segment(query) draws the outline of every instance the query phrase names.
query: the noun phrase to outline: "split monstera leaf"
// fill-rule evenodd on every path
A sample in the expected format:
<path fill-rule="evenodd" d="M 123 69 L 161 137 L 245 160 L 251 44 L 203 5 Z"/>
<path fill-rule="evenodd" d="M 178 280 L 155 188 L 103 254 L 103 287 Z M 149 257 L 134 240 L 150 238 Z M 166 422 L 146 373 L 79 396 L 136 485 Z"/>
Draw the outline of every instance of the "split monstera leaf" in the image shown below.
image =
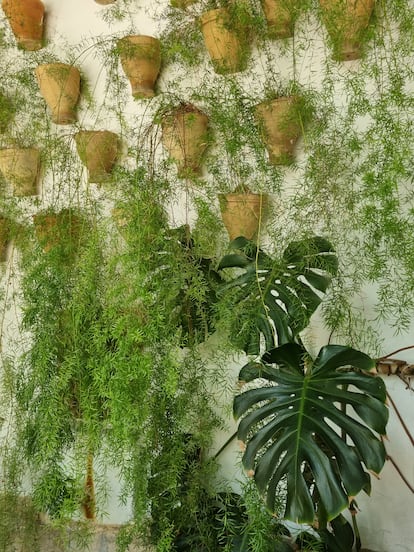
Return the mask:
<path fill-rule="evenodd" d="M 385 386 L 382 380 L 369 372 L 376 364 L 369 356 L 350 347 L 339 345 L 326 345 L 314 359 L 302 344 L 299 334 L 309 324 L 310 318 L 322 300 L 337 269 L 337 258 L 330 243 L 323 238 L 314 237 L 290 243 L 280 259 L 275 260 L 244 238 L 238 238 L 232 244 L 238 251 L 223 258 L 219 268 L 238 268 L 238 273 L 223 286 L 222 293 L 228 293 L 238 314 L 235 338 L 246 352 L 258 356 L 261 343 L 265 351 L 258 360 L 247 363 L 240 371 L 239 378 L 242 385 L 248 384 L 248 389 L 234 399 L 234 416 L 239 419 L 238 436 L 244 447 L 243 464 L 248 473 L 252 475 L 270 510 L 274 511 L 281 493 L 286 496 L 284 518 L 301 523 L 313 523 L 316 517 L 323 525 L 339 516 L 361 490 L 370 491 L 370 472 L 379 473 L 387 456 L 380 436 L 385 435 L 388 416 Z M 252 335 L 245 331 L 249 318 L 254 320 Z"/>

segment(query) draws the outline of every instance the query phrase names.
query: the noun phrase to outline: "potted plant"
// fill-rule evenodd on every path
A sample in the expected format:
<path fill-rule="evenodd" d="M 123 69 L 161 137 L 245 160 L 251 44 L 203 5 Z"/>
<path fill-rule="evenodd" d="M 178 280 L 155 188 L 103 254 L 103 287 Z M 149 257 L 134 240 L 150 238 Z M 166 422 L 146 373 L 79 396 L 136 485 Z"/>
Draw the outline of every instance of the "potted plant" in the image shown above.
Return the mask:
<path fill-rule="evenodd" d="M 183 178 L 197 176 L 201 174 L 201 164 L 204 153 L 209 143 L 208 122 L 208 117 L 194 105 L 183 102 L 177 106 L 164 112 L 161 117 L 162 139 L 163 144 L 178 167 L 178 177 Z"/>
<path fill-rule="evenodd" d="M 241 385 L 249 383 L 249 389 L 234 399 L 234 416 L 241 419 L 237 434 L 244 450 L 243 465 L 255 482 L 269 509 L 274 512 L 278 490 L 282 484 L 286 494 L 283 518 L 299 523 L 317 524 L 317 529 L 326 543 L 336 531 L 341 536 L 341 511 L 352 506 L 354 497 L 362 490 L 370 491 L 370 472 L 379 473 L 387 456 L 381 436 L 385 434 L 388 414 L 384 381 L 371 373 L 376 362 L 364 353 L 343 345 L 327 345 L 314 357 L 302 343 L 301 334 L 326 292 L 338 265 L 336 256 L 329 242 L 319 236 L 289 243 L 280 260 L 270 258 L 252 242 L 240 237 L 231 244 L 238 252 L 224 257 L 218 268 L 238 268 L 238 273 L 225 284 L 224 293 L 230 292 L 229 300 L 235 310 L 234 316 L 245 314 L 234 329 L 246 327 L 248 316 L 252 317 L 247 332 L 234 338 L 245 350 L 257 357 L 240 369 L 239 380 Z M 360 420 L 346 412 L 350 405 Z M 342 546 L 349 542 L 342 530 Z M 352 550 L 353 537 L 349 547 L 345 550 Z M 256 360 L 261 350 L 260 361 Z"/>
<path fill-rule="evenodd" d="M 275 165 L 286 165 L 293 162 L 296 143 L 302 131 L 302 124 L 300 107 L 301 103 L 299 96 L 295 95 L 290 95 L 286 96 L 279 96 L 272 99 L 263 101 L 255 107 L 255 113 L 260 129 L 262 136 L 269 154 L 269 162 Z"/>
<path fill-rule="evenodd" d="M 221 6 L 204 12 L 200 18 L 200 23 L 204 41 L 212 62 L 215 71 L 220 74 L 234 73 L 242 71 L 245 69 L 247 59 L 245 46 L 241 39 L 241 32 L 236 25 L 236 9 L 225 6 Z"/>
<path fill-rule="evenodd" d="M 137 35 L 131 35 L 125 37 L 118 41 L 118 49 L 122 67 L 131 84 L 132 94 L 135 98 L 152 98 L 155 94 L 154 88 L 161 66 L 161 50 L 159 40 L 151 36 Z"/>
<path fill-rule="evenodd" d="M 40 165 L 40 153 L 38 149 L 32 148 L 9 148 L 0 150 L 0 169 L 5 179 L 13 188 L 13 194 L 16 196 L 29 196 L 37 194 L 37 182 Z"/>
<path fill-rule="evenodd" d="M 9 21 L 12 30 L 17 39 L 19 46 L 26 50 L 32 51 L 42 49 L 42 43 L 44 16 L 45 10 L 43 3 L 39 0 L 2 0 L 2 7 L 5 14 Z"/>
<path fill-rule="evenodd" d="M 222 219 L 229 235 L 231 241 L 240 236 L 243 236 L 248 239 L 252 239 L 257 236 L 264 218 L 268 199 L 266 194 L 262 194 L 252 193 L 246 185 L 241 185 L 231 193 L 219 195 L 219 202 Z"/>
<path fill-rule="evenodd" d="M 65 208 L 59 211 L 46 210 L 33 215 L 36 236 L 45 253 L 53 251 L 57 251 L 61 259 L 73 260 L 85 230 L 85 222 L 73 209 Z"/>
<path fill-rule="evenodd" d="M 267 21 L 269 38 L 280 39 L 288 38 L 293 36 L 295 19 L 298 6 L 297 0 L 261 0 L 262 7 Z"/>
<path fill-rule="evenodd" d="M 109 131 L 88 131 L 84 130 L 78 132 L 74 137 L 79 156 L 82 162 L 88 168 L 89 180 L 90 183 L 102 183 L 108 181 L 111 176 L 111 172 L 117 158 L 119 147 L 119 138 L 117 134 Z"/>
<path fill-rule="evenodd" d="M 76 119 L 76 115 L 75 108 L 78 101 L 80 90 L 80 74 L 78 69 L 72 65 L 60 63 L 53 63 L 49 64 L 39 65 L 36 69 L 36 74 L 41 93 L 52 113 L 52 119 L 55 124 L 72 124 Z"/>
<path fill-rule="evenodd" d="M 358 59 L 362 56 L 362 44 L 364 32 L 368 26 L 371 15 L 375 4 L 375 0 L 319 0 L 323 20 L 327 29 L 332 45 L 334 60 L 343 61 Z"/>

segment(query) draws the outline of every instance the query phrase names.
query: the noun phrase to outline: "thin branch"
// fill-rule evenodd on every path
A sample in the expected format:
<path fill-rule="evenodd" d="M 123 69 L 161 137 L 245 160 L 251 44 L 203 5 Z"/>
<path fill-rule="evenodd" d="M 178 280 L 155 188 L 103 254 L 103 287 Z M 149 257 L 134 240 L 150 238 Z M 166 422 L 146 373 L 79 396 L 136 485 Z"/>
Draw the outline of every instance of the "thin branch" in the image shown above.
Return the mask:
<path fill-rule="evenodd" d="M 413 494 L 414 494 L 414 489 L 407 480 L 398 466 L 395 462 L 392 457 L 387 454 L 387 460 L 389 460 L 392 464 L 403 481 Z"/>
<path fill-rule="evenodd" d="M 219 458 L 218 457 L 224 450 L 237 436 L 237 432 L 232 435 L 229 438 L 215 454 L 213 457 L 215 459 Z"/>
<path fill-rule="evenodd" d="M 414 345 L 409 345 L 411 346 L 404 347 L 396 350 L 384 356 L 377 359 L 377 362 L 380 361 L 384 360 L 400 352 L 414 348 Z"/>
<path fill-rule="evenodd" d="M 401 415 L 396 405 L 388 391 L 386 391 L 387 397 L 391 404 L 400 422 L 412 445 L 414 446 L 414 439 L 410 432 Z"/>

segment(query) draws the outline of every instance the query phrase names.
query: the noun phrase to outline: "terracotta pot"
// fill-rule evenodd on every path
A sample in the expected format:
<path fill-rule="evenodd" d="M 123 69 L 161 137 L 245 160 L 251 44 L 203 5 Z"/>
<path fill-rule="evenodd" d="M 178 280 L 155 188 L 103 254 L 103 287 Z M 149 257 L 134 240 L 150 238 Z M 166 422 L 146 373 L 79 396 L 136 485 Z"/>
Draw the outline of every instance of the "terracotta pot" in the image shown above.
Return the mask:
<path fill-rule="evenodd" d="M 232 193 L 228 194 L 219 194 L 220 209 L 223 222 L 229 235 L 230 242 L 241 235 L 248 239 L 253 239 L 257 234 L 266 209 L 267 201 L 267 195 L 263 194 L 247 193 Z"/>
<path fill-rule="evenodd" d="M 132 95 L 136 98 L 151 98 L 155 96 L 154 88 L 161 66 L 161 55 L 160 42 L 155 37 L 140 35 L 134 35 L 125 37 L 118 42 L 120 59 L 124 71 L 130 82 L 132 90 Z"/>
<path fill-rule="evenodd" d="M 241 71 L 245 68 L 245 58 L 241 43 L 235 31 L 230 30 L 230 17 L 229 12 L 225 7 L 204 12 L 201 16 L 200 21 L 205 44 L 210 56 L 215 71 L 220 74 L 233 73 Z"/>
<path fill-rule="evenodd" d="M 0 262 L 3 262 L 7 261 L 7 251 L 10 238 L 10 221 L 6 217 L 0 216 Z"/>
<path fill-rule="evenodd" d="M 10 25 L 19 45 L 26 50 L 33 51 L 42 48 L 43 25 L 45 9 L 43 3 L 39 0 L 2 0 L 2 7 L 5 14 L 9 21 Z"/>
<path fill-rule="evenodd" d="M 69 258 L 73 256 L 76 251 L 80 241 L 82 226 L 82 219 L 69 209 L 63 209 L 58 213 L 47 212 L 43 212 L 33 215 L 33 219 L 35 227 L 36 236 L 44 251 L 48 252 L 60 244 L 62 252 Z"/>
<path fill-rule="evenodd" d="M 185 8 L 191 5 L 198 1 L 196 0 L 170 0 L 170 2 L 171 6 L 179 8 Z"/>
<path fill-rule="evenodd" d="M 361 44 L 364 32 L 368 26 L 369 22 L 374 6 L 375 0 L 319 0 L 323 19 L 332 43 L 333 53 L 333 58 L 340 61 L 359 59 L 362 55 Z"/>
<path fill-rule="evenodd" d="M 263 102 L 255 107 L 256 117 L 261 127 L 263 136 L 269 155 L 270 162 L 275 165 L 286 165 L 293 162 L 295 145 L 300 135 L 302 130 L 299 117 L 297 111 L 297 102 L 298 98 L 294 96 L 282 97 L 269 102 Z"/>
<path fill-rule="evenodd" d="M 40 154 L 38 150 L 33 148 L 19 149 L 12 149 L 0 150 L 0 169 L 5 179 L 13 188 L 13 194 L 16 196 L 29 196 L 37 194 L 37 181 L 40 163 Z"/>
<path fill-rule="evenodd" d="M 89 183 L 102 183 L 109 180 L 111 176 L 111 172 L 116 160 L 118 153 L 118 148 L 119 142 L 118 135 L 109 131 L 80 131 L 74 137 L 79 156 L 83 164 L 87 167 L 89 174 Z"/>
<path fill-rule="evenodd" d="M 76 115 L 75 108 L 79 98 L 80 88 L 80 74 L 77 68 L 71 65 L 60 63 L 49 64 L 41 65 L 36 68 L 36 73 L 41 93 L 52 113 L 52 119 L 55 124 L 69 124 L 76 121 Z"/>
<path fill-rule="evenodd" d="M 294 32 L 294 23 L 293 10 L 298 0 L 262 0 L 262 6 L 268 24 L 269 36 L 272 38 L 279 39 L 292 37 Z"/>
<path fill-rule="evenodd" d="M 170 114 L 164 117 L 162 123 L 162 143 L 178 166 L 178 176 L 182 178 L 201 175 L 201 161 L 208 144 L 208 117 L 192 105 L 184 105 L 179 107 Z"/>

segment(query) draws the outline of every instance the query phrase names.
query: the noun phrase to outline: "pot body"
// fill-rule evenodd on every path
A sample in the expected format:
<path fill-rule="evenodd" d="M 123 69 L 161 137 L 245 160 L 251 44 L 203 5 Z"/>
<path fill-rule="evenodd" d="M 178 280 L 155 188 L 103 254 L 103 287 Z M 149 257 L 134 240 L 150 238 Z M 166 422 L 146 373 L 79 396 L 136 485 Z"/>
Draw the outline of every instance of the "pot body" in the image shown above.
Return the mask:
<path fill-rule="evenodd" d="M 75 108 L 79 98 L 80 90 L 80 74 L 77 68 L 71 65 L 60 63 L 49 64 L 41 65 L 36 68 L 36 74 L 41 93 L 51 111 L 53 122 L 57 124 L 70 124 L 76 121 L 76 115 Z"/>
<path fill-rule="evenodd" d="M 210 56 L 215 71 L 220 74 L 233 73 L 241 71 L 245 68 L 245 61 L 241 43 L 235 31 L 230 28 L 230 16 L 227 8 L 219 8 L 205 12 L 201 15 L 200 22 L 205 44 Z"/>
<path fill-rule="evenodd" d="M 262 134 L 269 154 L 269 159 L 272 164 L 277 165 L 286 165 L 293 162 L 295 145 L 301 133 L 301 125 L 296 106 L 297 102 L 297 97 L 292 96 L 288 97 L 281 97 L 269 102 L 263 102 L 255 107 L 256 117 L 261 127 Z"/>
<path fill-rule="evenodd" d="M 88 170 L 90 183 L 102 183 L 108 181 L 111 176 L 111 172 L 116 160 L 118 153 L 118 143 L 119 145 L 118 135 L 109 131 L 80 131 L 74 137 L 78 153 L 81 160 Z"/>
<path fill-rule="evenodd" d="M 155 96 L 154 88 L 161 66 L 161 55 L 160 42 L 154 37 L 142 35 L 133 35 L 122 38 L 118 43 L 122 67 L 131 84 L 132 94 L 135 98 L 150 98 Z"/>
<path fill-rule="evenodd" d="M 43 28 L 45 7 L 40 0 L 2 0 L 2 7 L 5 14 L 9 21 L 13 33 L 16 37 L 18 43 L 23 49 L 31 51 L 38 50 L 42 47 Z"/>
<path fill-rule="evenodd" d="M 375 4 L 375 0 L 319 0 L 322 13 L 322 18 L 326 27 L 332 43 L 333 51 L 333 59 L 340 61 L 344 61 L 358 59 L 362 56 L 361 45 L 363 34 L 367 27 Z"/>
<path fill-rule="evenodd" d="M 11 148 L 9 149 L 0 150 L 0 169 L 5 179 L 13 188 L 13 195 L 18 196 L 31 196 L 37 194 L 37 181 L 40 163 L 40 155 L 38 150 L 34 148 L 16 149 Z"/>
<path fill-rule="evenodd" d="M 162 123 L 162 143 L 178 166 L 178 177 L 189 177 L 201 174 L 201 161 L 208 144 L 208 118 L 205 114 L 198 111 L 179 111 L 165 117 Z"/>
<path fill-rule="evenodd" d="M 271 38 L 279 39 L 292 37 L 294 32 L 294 22 L 293 11 L 297 0 L 262 0 L 261 4 L 268 24 L 269 34 Z"/>
<path fill-rule="evenodd" d="M 220 194 L 219 197 L 221 216 L 228 233 L 231 241 L 240 236 L 243 236 L 248 239 L 253 239 L 257 234 L 266 209 L 267 201 L 267 196 L 264 194 L 244 193 L 240 194 L 234 193 L 228 194 Z"/>

